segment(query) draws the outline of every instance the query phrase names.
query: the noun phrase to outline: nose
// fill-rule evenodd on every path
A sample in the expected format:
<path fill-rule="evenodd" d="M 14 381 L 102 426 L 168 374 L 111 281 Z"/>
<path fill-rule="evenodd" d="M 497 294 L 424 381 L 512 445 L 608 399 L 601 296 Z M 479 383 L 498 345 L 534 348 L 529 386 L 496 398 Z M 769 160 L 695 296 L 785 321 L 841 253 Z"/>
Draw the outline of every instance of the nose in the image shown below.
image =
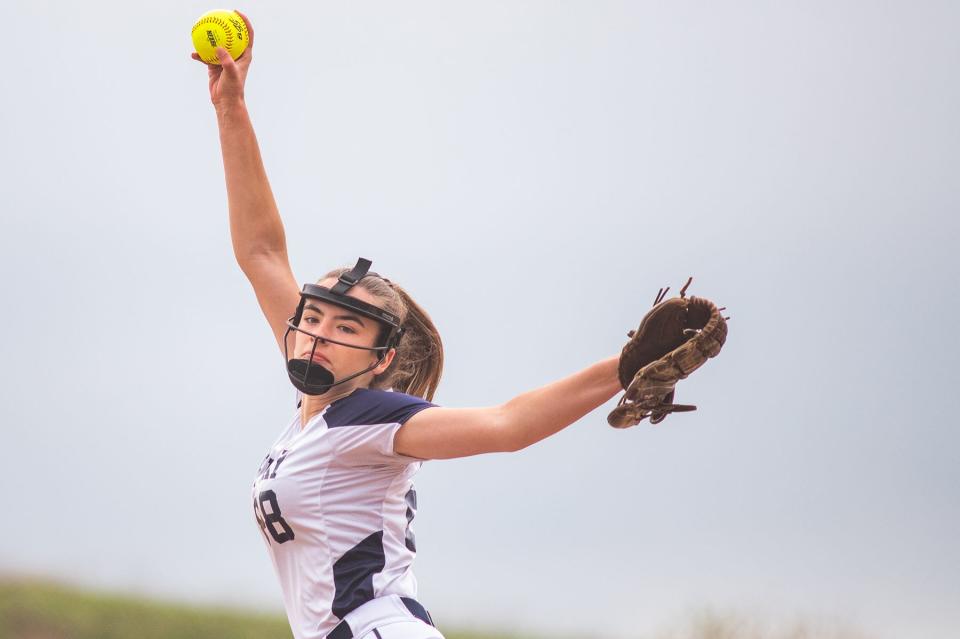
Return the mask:
<path fill-rule="evenodd" d="M 319 323 L 309 328 L 308 333 L 317 339 L 317 344 L 326 344 L 329 337 L 328 334 L 332 329 L 334 322 L 324 319 Z"/>
<path fill-rule="evenodd" d="M 308 331 L 308 335 L 314 339 L 316 344 L 323 344 L 327 343 L 327 338 L 326 340 L 325 334 L 320 327 L 315 327 Z"/>
<path fill-rule="evenodd" d="M 318 327 L 314 327 L 306 334 L 300 336 L 304 339 L 301 343 L 306 353 L 325 353 L 331 345 L 323 335 Z"/>

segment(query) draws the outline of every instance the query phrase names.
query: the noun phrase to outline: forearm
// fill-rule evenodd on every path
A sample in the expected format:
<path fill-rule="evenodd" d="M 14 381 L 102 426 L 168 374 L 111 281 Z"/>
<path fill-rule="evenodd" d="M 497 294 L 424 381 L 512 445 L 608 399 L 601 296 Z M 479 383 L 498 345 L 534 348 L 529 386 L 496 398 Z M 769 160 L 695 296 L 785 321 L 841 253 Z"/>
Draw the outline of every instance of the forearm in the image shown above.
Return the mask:
<path fill-rule="evenodd" d="M 578 420 L 622 391 L 617 372 L 619 356 L 614 356 L 592 365 L 574 374 L 532 391 L 520 395 L 503 405 L 504 425 L 511 448 L 515 450 L 523 448 L 554 434 Z"/>
<path fill-rule="evenodd" d="M 217 115 L 227 192 L 231 235 L 235 255 L 241 267 L 250 259 L 262 254 L 287 252 L 284 229 L 265 171 L 256 137 L 244 101 L 238 100 L 227 106 L 217 106 Z"/>

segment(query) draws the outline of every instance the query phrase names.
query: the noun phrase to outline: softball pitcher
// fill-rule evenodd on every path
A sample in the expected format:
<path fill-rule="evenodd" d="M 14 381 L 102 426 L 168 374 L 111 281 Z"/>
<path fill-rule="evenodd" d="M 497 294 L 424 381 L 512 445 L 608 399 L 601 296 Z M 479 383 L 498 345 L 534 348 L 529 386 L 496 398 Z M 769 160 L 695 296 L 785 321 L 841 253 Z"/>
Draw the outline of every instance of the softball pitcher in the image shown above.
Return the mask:
<path fill-rule="evenodd" d="M 297 390 L 298 407 L 267 452 L 253 482 L 252 509 L 281 585 L 286 611 L 295 639 L 429 639 L 442 637 L 423 604 L 417 600 L 417 585 L 412 569 L 417 546 L 411 526 L 418 505 L 412 479 L 425 460 L 454 458 L 493 452 L 517 451 L 562 430 L 622 391 L 616 355 L 576 373 L 496 406 L 473 408 L 438 407 L 432 401 L 443 371 L 443 342 L 430 318 L 401 286 L 369 270 L 372 262 L 362 258 L 352 267 L 333 269 L 316 283 L 298 287 L 288 260 L 284 229 L 270 188 L 244 98 L 245 79 L 253 56 L 253 28 L 249 24 L 249 47 L 235 62 L 222 47 L 217 52 L 221 65 L 208 65 L 209 91 L 217 116 L 227 188 L 231 236 L 237 262 L 251 283 L 285 361 L 288 377 Z"/>

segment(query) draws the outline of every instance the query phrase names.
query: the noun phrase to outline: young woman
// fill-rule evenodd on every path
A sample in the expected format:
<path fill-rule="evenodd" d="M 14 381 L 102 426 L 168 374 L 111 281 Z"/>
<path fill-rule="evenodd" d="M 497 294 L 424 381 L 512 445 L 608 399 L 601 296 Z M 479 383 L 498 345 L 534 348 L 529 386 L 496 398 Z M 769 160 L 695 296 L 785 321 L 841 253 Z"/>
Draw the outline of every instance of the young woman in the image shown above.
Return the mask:
<path fill-rule="evenodd" d="M 621 392 L 615 355 L 563 379 L 522 394 L 500 405 L 480 408 L 445 408 L 431 403 L 444 367 L 442 341 L 428 314 L 399 285 L 369 271 L 370 262 L 361 258 L 354 268 L 338 268 L 300 290 L 289 266 L 283 226 L 269 185 L 244 99 L 244 83 L 254 52 L 253 29 L 245 15 L 249 31 L 249 47 L 236 62 L 223 48 L 216 51 L 221 65 L 208 65 L 209 91 L 217 115 L 227 187 L 231 236 L 237 262 L 251 283 L 262 310 L 287 361 L 287 373 L 298 392 L 299 408 L 271 447 L 256 476 L 253 492 L 254 513 L 280 581 L 287 613 L 295 639 L 425 639 L 442 637 L 416 596 L 416 582 L 411 569 L 416 547 L 410 527 L 417 505 L 412 478 L 424 460 L 454 458 L 492 452 L 517 451 L 558 432 Z"/>

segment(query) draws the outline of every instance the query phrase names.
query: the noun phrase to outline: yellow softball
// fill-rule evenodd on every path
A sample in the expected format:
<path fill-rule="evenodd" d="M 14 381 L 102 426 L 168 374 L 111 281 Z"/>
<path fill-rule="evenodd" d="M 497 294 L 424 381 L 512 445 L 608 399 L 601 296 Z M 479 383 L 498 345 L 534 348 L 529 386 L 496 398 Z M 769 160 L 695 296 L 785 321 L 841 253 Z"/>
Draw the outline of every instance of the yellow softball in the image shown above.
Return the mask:
<path fill-rule="evenodd" d="M 247 27 L 242 17 L 234 11 L 228 10 L 214 10 L 203 14 L 194 25 L 192 31 L 192 38 L 195 49 L 205 63 L 212 64 L 219 64 L 215 50 L 217 46 L 224 47 L 230 54 L 233 59 L 237 59 L 247 47 L 249 39 Z"/>

